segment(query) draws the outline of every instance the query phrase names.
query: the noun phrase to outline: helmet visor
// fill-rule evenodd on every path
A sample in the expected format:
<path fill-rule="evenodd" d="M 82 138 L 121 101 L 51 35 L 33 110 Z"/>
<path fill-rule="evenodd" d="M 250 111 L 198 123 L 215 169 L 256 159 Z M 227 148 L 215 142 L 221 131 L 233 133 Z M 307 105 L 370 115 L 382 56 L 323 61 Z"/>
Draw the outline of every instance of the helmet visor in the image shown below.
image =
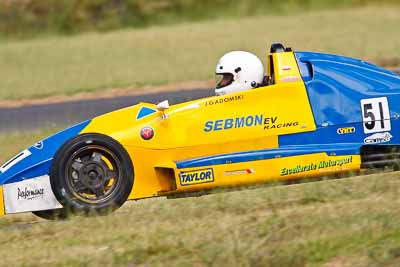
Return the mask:
<path fill-rule="evenodd" d="M 225 87 L 233 83 L 234 78 L 233 74 L 229 73 L 224 73 L 222 74 L 216 74 L 216 89 L 219 89 Z"/>

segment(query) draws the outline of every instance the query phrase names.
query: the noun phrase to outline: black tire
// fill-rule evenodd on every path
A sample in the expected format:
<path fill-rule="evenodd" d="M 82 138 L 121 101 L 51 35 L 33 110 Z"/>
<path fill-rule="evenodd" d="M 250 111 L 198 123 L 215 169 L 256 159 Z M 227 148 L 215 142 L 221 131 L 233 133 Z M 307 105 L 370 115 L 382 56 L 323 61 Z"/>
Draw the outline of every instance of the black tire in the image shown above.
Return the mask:
<path fill-rule="evenodd" d="M 67 142 L 59 149 L 54 158 L 51 170 L 50 180 L 52 189 L 57 199 L 67 211 L 74 213 L 93 214 L 106 214 L 113 211 L 121 206 L 128 198 L 133 186 L 134 174 L 132 163 L 128 154 L 124 148 L 115 140 L 107 136 L 99 134 L 84 134 L 71 139 Z"/>
<path fill-rule="evenodd" d="M 69 216 L 67 209 L 61 208 L 62 209 L 47 210 L 37 211 L 31 212 L 35 215 L 43 219 L 50 220 L 64 220 L 68 218 Z"/>

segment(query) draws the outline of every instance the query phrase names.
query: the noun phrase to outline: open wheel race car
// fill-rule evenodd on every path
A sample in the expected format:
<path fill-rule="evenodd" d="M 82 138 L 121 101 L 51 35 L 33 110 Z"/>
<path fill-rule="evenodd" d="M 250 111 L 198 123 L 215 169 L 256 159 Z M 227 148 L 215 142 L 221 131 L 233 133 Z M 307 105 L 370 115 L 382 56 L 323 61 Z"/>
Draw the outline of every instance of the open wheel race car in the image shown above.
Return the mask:
<path fill-rule="evenodd" d="M 342 173 L 356 173 L 363 169 L 388 167 L 397 169 L 400 161 L 400 76 L 391 72 L 360 60 L 334 55 L 306 52 L 296 52 L 274 43 L 268 56 L 268 67 L 269 85 L 246 91 L 201 99 L 171 106 L 166 101 L 156 105 L 143 103 L 106 114 L 81 123 L 41 141 L 18 154 L 0 168 L 0 215 L 32 211 L 39 216 L 46 218 L 66 216 L 67 212 L 77 212 L 102 214 L 116 209 L 126 201 L 162 196 L 175 197 L 219 187 L 231 187 L 273 181 L 310 178 Z"/>

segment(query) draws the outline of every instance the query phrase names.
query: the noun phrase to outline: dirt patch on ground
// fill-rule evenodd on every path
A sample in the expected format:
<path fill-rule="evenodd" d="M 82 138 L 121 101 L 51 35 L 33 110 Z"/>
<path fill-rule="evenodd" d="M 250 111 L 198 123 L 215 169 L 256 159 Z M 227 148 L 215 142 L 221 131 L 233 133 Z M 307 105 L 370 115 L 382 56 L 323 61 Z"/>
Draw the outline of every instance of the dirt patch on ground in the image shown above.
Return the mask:
<path fill-rule="evenodd" d="M 0 108 L 15 108 L 25 106 L 53 104 L 77 101 L 85 100 L 106 99 L 127 96 L 131 96 L 148 94 L 164 92 L 183 91 L 198 89 L 207 89 L 214 88 L 215 84 L 215 81 L 211 80 L 209 81 L 194 81 L 177 83 L 165 85 L 155 86 L 149 86 L 137 88 L 127 87 L 129 88 L 114 88 L 98 92 L 93 92 L 81 93 L 69 96 L 63 95 L 54 96 L 42 98 L 32 99 L 8 100 L 0 100 Z"/>

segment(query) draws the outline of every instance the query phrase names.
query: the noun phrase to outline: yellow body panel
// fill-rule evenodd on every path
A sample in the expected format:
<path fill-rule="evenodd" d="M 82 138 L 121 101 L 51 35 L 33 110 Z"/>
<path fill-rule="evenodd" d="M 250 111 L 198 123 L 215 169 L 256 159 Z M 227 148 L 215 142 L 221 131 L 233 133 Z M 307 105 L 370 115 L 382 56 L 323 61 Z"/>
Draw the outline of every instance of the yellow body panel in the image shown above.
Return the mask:
<path fill-rule="evenodd" d="M 5 215 L 4 200 L 3 192 L 3 188 L 4 187 L 0 186 L 0 217 Z"/>
<path fill-rule="evenodd" d="M 220 144 L 222 140 L 228 142 L 235 142 L 263 137 L 310 131 L 315 130 L 315 125 L 304 84 L 299 82 L 273 85 L 227 96 L 216 96 L 173 106 L 165 112 L 166 119 L 162 118 L 162 112 L 155 113 L 141 120 L 141 124 L 135 124 L 135 118 L 138 110 L 136 106 L 95 118 L 82 133 L 97 132 L 103 133 L 112 137 L 124 144 L 157 149 L 166 149 L 211 144 Z M 140 131 L 145 125 L 154 128 L 155 135 L 151 141 L 143 140 L 140 136 Z M 244 127 L 233 127 L 229 129 L 222 129 L 227 119 L 243 119 Z M 246 126 L 246 120 L 251 118 L 253 125 L 249 127 Z M 212 130 L 208 131 L 206 122 L 212 122 Z M 217 126 L 217 122 L 223 123 Z M 130 123 L 133 127 L 127 127 Z"/>
<path fill-rule="evenodd" d="M 268 86 L 224 96 L 215 96 L 172 106 L 163 112 L 158 111 L 138 120 L 136 117 L 140 109 L 144 107 L 156 110 L 156 105 L 141 104 L 95 118 L 81 133 L 101 133 L 112 137 L 123 145 L 131 157 L 134 167 L 134 186 L 129 198 L 136 199 L 202 189 L 207 189 L 219 186 L 228 186 L 253 183 L 272 180 L 282 180 L 309 177 L 340 171 L 358 170 L 360 166 L 359 156 L 351 156 L 351 161 L 339 167 L 333 166 L 281 175 L 284 167 L 289 169 L 330 160 L 342 160 L 346 156 L 332 157 L 323 153 L 232 164 L 224 164 L 183 170 L 176 167 L 176 161 L 237 152 L 279 148 L 278 139 L 279 135 L 314 131 L 316 127 L 305 87 L 300 75 L 293 52 L 273 53 L 275 84 Z M 213 181 L 209 180 L 202 182 L 189 180 L 182 182 L 179 177 L 199 177 L 206 175 L 202 169 L 211 169 L 213 173 Z M 155 134 L 151 140 L 141 139 L 140 132 L 143 127 L 151 127 Z"/>
<path fill-rule="evenodd" d="M 275 84 L 277 84 L 289 82 L 297 82 L 302 81 L 301 75 L 299 69 L 298 69 L 296 60 L 293 54 L 293 52 L 285 52 L 281 53 L 275 53 L 272 55 L 274 68 L 274 78 Z"/>
<path fill-rule="evenodd" d="M 131 146 L 127 146 L 126 148 L 131 157 L 134 166 L 135 180 L 132 192 L 130 199 L 144 198 L 146 197 L 157 196 L 161 192 L 166 192 L 170 191 L 172 179 L 166 179 L 157 172 L 158 168 L 169 168 L 176 173 L 177 171 L 175 161 L 198 157 L 206 154 L 215 155 L 226 153 L 232 153 L 242 149 L 245 150 L 253 150 L 260 149 L 260 144 L 263 144 L 264 146 L 273 148 L 278 146 L 277 137 L 273 137 L 247 140 L 240 143 L 240 147 L 236 142 L 224 142 L 218 145 L 208 145 L 194 146 L 161 150 L 156 150 Z"/>

